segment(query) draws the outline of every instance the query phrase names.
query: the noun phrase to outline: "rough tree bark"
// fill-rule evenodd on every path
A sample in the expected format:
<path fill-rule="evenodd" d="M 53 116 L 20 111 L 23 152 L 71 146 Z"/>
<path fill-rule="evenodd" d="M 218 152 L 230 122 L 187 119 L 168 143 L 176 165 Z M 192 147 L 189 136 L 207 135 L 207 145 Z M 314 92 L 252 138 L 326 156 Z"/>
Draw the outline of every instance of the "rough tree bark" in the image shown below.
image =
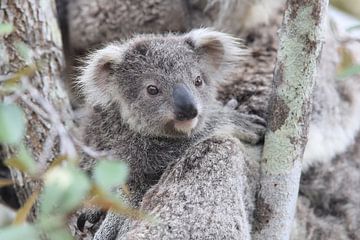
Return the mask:
<path fill-rule="evenodd" d="M 13 25 L 14 31 L 10 34 L 4 37 L 0 42 L 0 75 L 11 75 L 30 64 L 38 63 L 39 67 L 29 79 L 29 86 L 33 87 L 33 95 L 29 93 L 31 89 L 27 89 L 26 94 L 19 96 L 16 101 L 25 111 L 27 122 L 27 130 L 25 138 L 26 145 L 32 153 L 36 161 L 38 161 L 44 150 L 46 140 L 54 131 L 53 121 L 56 116 L 50 114 L 51 106 L 55 107 L 56 109 L 64 119 L 71 119 L 71 111 L 67 95 L 62 86 L 60 79 L 60 75 L 63 70 L 63 55 L 62 51 L 61 36 L 57 24 L 55 13 L 55 6 L 53 1 L 28 0 L 2 0 L 0 4 L 0 22 L 4 22 Z M 26 201 L 36 185 L 35 181 L 30 181 L 28 177 L 15 169 L 11 169 L 12 178 L 16 182 L 15 189 L 21 205 Z M 30 56 L 27 62 L 22 58 L 18 51 L 16 51 L 16 46 L 21 42 L 25 43 L 31 49 Z M 58 140 L 54 140 L 51 145 L 44 163 L 52 160 L 59 152 L 59 144 L 55 144 Z M 3 147 L 2 151 L 3 161 L 13 153 L 13 149 Z M 7 96 L 0 96 L 0 101 L 6 101 Z M 28 218 L 33 219 L 36 211 L 33 211 Z M 40 97 L 48 102 L 39 102 Z M 35 98 L 34 92 L 41 94 Z M 61 120 L 57 119 L 59 124 Z M 44 114 L 37 114 L 40 112 Z"/>
<path fill-rule="evenodd" d="M 257 204 L 255 218 L 256 223 L 254 227 L 254 239 L 289 239 L 295 212 L 301 172 L 301 161 L 306 143 L 311 107 L 311 97 L 314 84 L 314 78 L 317 60 L 321 47 L 322 33 L 328 0 L 310 0 L 304 1 L 288 0 L 281 30 L 279 48 L 274 76 L 274 90 L 271 101 L 270 109 L 269 128 L 266 134 L 261 166 L 260 190 L 257 196 Z"/>

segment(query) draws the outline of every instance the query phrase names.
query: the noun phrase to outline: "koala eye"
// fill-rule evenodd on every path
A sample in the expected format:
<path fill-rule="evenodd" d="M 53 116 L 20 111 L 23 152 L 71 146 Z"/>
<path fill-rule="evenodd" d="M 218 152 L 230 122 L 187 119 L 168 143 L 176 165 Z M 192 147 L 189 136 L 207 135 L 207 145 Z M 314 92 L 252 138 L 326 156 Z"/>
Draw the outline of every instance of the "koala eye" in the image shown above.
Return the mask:
<path fill-rule="evenodd" d="M 200 87 L 203 83 L 203 82 L 200 76 L 197 76 L 194 82 L 194 84 L 196 87 Z"/>
<path fill-rule="evenodd" d="M 154 85 L 150 85 L 148 86 L 147 87 L 147 92 L 151 95 L 157 95 L 159 93 L 159 89 L 155 86 Z"/>

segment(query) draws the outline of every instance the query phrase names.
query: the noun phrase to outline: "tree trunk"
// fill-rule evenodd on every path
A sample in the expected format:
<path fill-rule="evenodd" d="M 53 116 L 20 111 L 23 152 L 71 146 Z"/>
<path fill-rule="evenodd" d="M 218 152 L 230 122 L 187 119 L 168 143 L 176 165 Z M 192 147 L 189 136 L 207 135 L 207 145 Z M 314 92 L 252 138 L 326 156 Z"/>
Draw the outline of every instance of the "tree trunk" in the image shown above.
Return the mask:
<path fill-rule="evenodd" d="M 60 76 L 64 66 L 62 49 L 61 36 L 57 24 L 55 12 L 55 5 L 53 1 L 30 0 L 2 0 L 0 6 L 0 22 L 12 24 L 14 28 L 13 32 L 6 36 L 0 43 L 1 58 L 0 59 L 0 75 L 9 76 L 32 64 L 36 64 L 37 68 L 29 79 L 27 91 L 19 96 L 0 96 L 1 101 L 7 101 L 11 98 L 24 109 L 27 121 L 27 131 L 25 137 L 25 144 L 33 155 L 34 158 L 37 163 L 44 154 L 46 140 L 54 129 L 53 121 L 50 120 L 56 117 L 50 114 L 52 109 L 56 109 L 64 119 L 70 119 L 71 113 L 70 107 L 67 95 L 64 90 L 60 81 Z M 12 168 L 11 173 L 12 179 L 16 182 L 15 188 L 19 200 L 21 206 L 33 191 L 36 183 L 32 181 L 24 174 Z M 50 150 L 46 154 L 46 159 L 41 163 L 45 165 L 55 157 L 59 152 L 59 144 L 54 144 L 59 141 L 53 139 L 50 143 Z M 21 56 L 21 51 L 16 51 L 22 43 L 26 44 L 30 50 L 28 60 Z M 15 151 L 9 147 L 4 147 L 3 151 L 4 159 L 8 158 Z M 33 219 L 36 211 L 33 211 L 28 218 Z"/>
<path fill-rule="evenodd" d="M 320 51 L 323 28 L 328 2 L 327 0 L 312 0 L 306 1 L 288 0 L 281 30 L 279 48 L 274 76 L 274 84 L 275 88 L 271 100 L 270 109 L 269 128 L 266 134 L 261 166 L 260 189 L 257 198 L 257 204 L 255 218 L 256 223 L 254 227 L 254 239 L 289 239 L 295 212 L 301 172 L 301 161 L 306 143 L 309 123 L 309 115 L 311 111 L 311 99 L 318 56 Z"/>

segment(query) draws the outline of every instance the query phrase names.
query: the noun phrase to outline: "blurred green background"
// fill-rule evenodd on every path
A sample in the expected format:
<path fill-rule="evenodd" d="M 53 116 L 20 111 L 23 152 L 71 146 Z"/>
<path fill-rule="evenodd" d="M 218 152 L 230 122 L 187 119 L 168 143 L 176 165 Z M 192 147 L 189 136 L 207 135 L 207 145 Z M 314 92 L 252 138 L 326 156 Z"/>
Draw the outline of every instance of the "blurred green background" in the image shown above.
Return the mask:
<path fill-rule="evenodd" d="M 339 9 L 352 15 L 360 19 L 360 0 L 330 0 L 331 4 Z"/>

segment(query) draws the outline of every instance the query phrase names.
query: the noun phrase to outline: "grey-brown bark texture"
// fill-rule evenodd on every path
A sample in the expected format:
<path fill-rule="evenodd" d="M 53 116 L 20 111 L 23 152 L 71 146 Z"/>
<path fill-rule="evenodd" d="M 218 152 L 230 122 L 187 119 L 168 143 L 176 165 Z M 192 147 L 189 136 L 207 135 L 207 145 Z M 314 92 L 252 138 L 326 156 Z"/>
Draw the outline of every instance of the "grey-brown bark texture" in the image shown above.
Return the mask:
<path fill-rule="evenodd" d="M 27 0 L 2 0 L 0 6 L 0 22 L 5 22 L 13 25 L 14 31 L 10 34 L 3 37 L 0 42 L 0 75 L 10 75 L 15 73 L 22 69 L 28 64 L 37 63 L 39 67 L 30 78 L 30 84 L 40 92 L 41 96 L 52 104 L 65 119 L 71 121 L 71 112 L 68 98 L 61 84 L 60 77 L 64 65 L 63 60 L 61 37 L 57 24 L 55 12 L 55 6 L 53 1 Z M 42 116 L 34 112 L 33 108 L 26 104 L 19 98 L 17 101 L 23 108 L 25 112 L 27 121 L 27 130 L 25 138 L 26 145 L 32 153 L 37 162 L 39 157 L 43 151 L 44 143 L 49 135 L 50 129 L 54 127 L 49 120 L 52 116 Z M 30 180 L 27 176 L 17 170 L 11 169 L 12 178 L 16 181 L 15 189 L 21 205 L 25 202 L 36 186 L 35 182 Z M 15 47 L 20 42 L 26 43 L 31 50 L 28 62 L 25 61 Z M 55 144 L 51 147 L 47 161 L 51 161 L 59 152 L 58 145 Z M 12 154 L 14 150 L 7 148 L 3 148 L 1 154 L 1 162 Z M 29 91 L 24 96 L 36 106 L 41 104 L 35 100 L 29 97 Z M 30 215 L 30 219 L 34 218 L 35 211 Z"/>
<path fill-rule="evenodd" d="M 268 238 L 273 239 L 289 239 L 295 212 L 301 172 L 301 163 L 305 148 L 310 121 L 311 103 L 318 57 L 322 45 L 321 41 L 328 2 L 315 0 L 306 1 L 288 0 L 280 33 L 280 41 L 274 75 L 274 92 L 271 96 L 269 126 L 266 134 L 261 165 L 260 186 L 256 201 L 257 205 L 256 209 L 254 231 L 254 239 L 260 239 Z"/>

